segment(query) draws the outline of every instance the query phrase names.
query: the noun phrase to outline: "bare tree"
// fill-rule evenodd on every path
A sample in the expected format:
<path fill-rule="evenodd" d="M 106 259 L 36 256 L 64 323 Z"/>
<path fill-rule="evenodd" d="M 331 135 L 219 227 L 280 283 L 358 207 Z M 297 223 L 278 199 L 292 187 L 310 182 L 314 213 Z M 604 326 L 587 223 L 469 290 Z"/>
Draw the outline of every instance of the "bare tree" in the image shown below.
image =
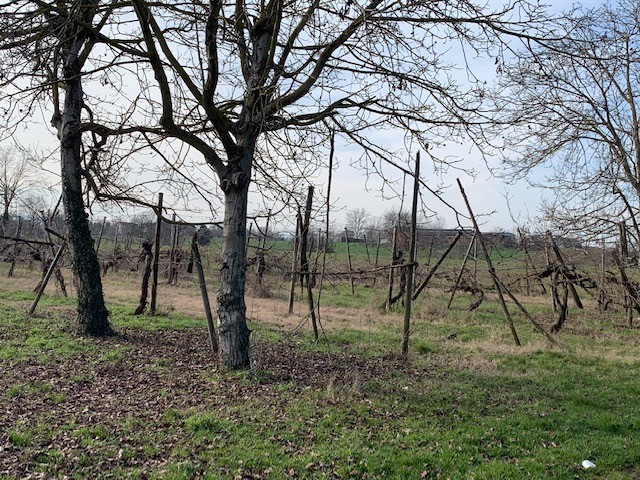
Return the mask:
<path fill-rule="evenodd" d="M 53 112 L 51 123 L 57 132 L 60 143 L 62 194 L 68 238 L 68 243 L 78 298 L 78 323 L 80 332 L 93 335 L 107 335 L 112 333 L 104 301 L 98 261 L 93 245 L 83 199 L 82 174 L 82 113 L 84 106 L 83 67 L 99 38 L 97 34 L 111 14 L 111 8 L 100 8 L 99 2 L 91 0 L 80 0 L 70 4 L 57 2 L 22 1 L 0 2 L 0 76 L 4 92 L 5 115 L 14 114 L 24 118 L 44 96 L 51 99 L 50 105 Z"/>
<path fill-rule="evenodd" d="M 27 165 L 24 159 L 18 159 L 13 157 L 8 151 L 4 149 L 0 151 L 0 196 L 3 204 L 2 211 L 2 225 L 5 226 L 9 220 L 10 208 L 22 188 L 27 180 L 25 176 L 27 169 Z"/>
<path fill-rule="evenodd" d="M 378 143 L 380 128 L 401 128 L 427 148 L 458 133 L 471 133 L 478 125 L 478 109 L 483 100 L 483 85 L 478 81 L 469 89 L 458 86 L 442 56 L 451 47 L 464 54 L 483 55 L 500 43 L 499 35 L 510 33 L 518 36 L 537 27 L 542 8 L 535 2 L 518 1 L 493 12 L 472 2 L 370 0 L 366 2 L 312 0 L 303 2 L 287 0 L 221 2 L 212 0 L 206 5 L 132 0 L 144 40 L 145 56 L 153 70 L 155 84 L 144 88 L 158 93 L 149 99 L 146 109 L 157 119 L 163 133 L 150 140 L 155 143 L 167 138 L 180 140 L 199 152 L 217 176 L 224 198 L 224 239 L 220 289 L 217 297 L 221 360 L 229 369 L 249 366 L 249 331 L 246 325 L 244 296 L 247 201 L 251 181 L 262 187 L 269 185 L 295 191 L 308 172 L 317 170 L 320 159 L 318 152 L 332 130 L 363 149 L 363 162 L 373 171 L 383 174 L 390 168 L 400 168 L 410 174 L 404 157 Z"/>
<path fill-rule="evenodd" d="M 360 208 L 347 211 L 345 220 L 347 228 L 352 230 L 356 237 L 359 238 L 363 234 L 368 214 L 365 208 Z"/>
<path fill-rule="evenodd" d="M 62 73 L 48 77 L 57 106 L 59 80 L 65 80 L 65 106 L 53 116 L 62 138 L 63 173 L 80 171 L 67 169 L 77 159 L 81 131 L 88 131 L 85 163 L 89 188 L 97 187 L 119 159 L 134 159 L 145 147 L 163 160 L 172 176 L 190 178 L 195 188 L 203 188 L 194 177 L 209 168 L 216 180 L 224 205 L 224 240 L 217 308 L 222 363 L 229 368 L 246 368 L 251 363 L 245 301 L 246 229 L 249 192 L 252 184 L 264 193 L 269 189 L 286 203 L 322 165 L 330 131 L 362 149 L 362 166 L 386 178 L 388 171 L 398 169 L 411 175 L 405 154 L 379 144 L 381 130 L 398 128 L 418 141 L 436 163 L 448 161 L 437 157 L 437 147 L 456 134 L 470 134 L 479 139 L 484 85 L 470 73 L 471 86 L 461 88 L 452 72 L 465 62 L 446 63 L 445 54 L 454 49 L 458 57 L 488 55 L 502 45 L 500 35 L 526 36 L 540 26 L 543 10 L 535 1 L 519 0 L 497 9 L 469 1 L 338 0 L 294 0 L 181 2 L 134 0 L 123 2 L 80 0 L 67 9 L 58 2 L 26 1 L 4 3 L 7 14 L 1 26 L 8 32 L 18 12 L 28 6 L 20 32 L 40 36 L 42 24 L 49 26 L 55 54 L 41 63 L 63 66 Z M 92 93 L 93 104 L 86 123 L 81 122 L 82 99 L 81 80 L 90 74 L 81 70 L 86 61 L 99 85 Z M 101 88 L 140 79 L 139 91 L 131 93 L 131 86 L 110 91 L 118 94 L 119 102 L 99 102 Z M 183 145 L 200 154 L 197 160 L 185 155 L 164 155 L 164 151 L 182 152 Z M 28 43 L 11 38 L 4 46 L 14 54 Z M 89 55 L 94 45 L 100 45 L 103 57 Z M 44 13 L 45 23 L 26 23 Z M 109 109 L 119 110 L 108 122 L 98 120 L 109 116 Z M 8 64 L 22 74 L 16 61 L 6 58 Z M 77 192 L 77 185 L 63 184 L 66 191 Z M 114 135 L 131 134 L 124 143 Z M 131 7 L 138 23 L 133 25 Z M 110 198 L 120 198 L 116 190 Z"/>
<path fill-rule="evenodd" d="M 555 199 L 544 204 L 544 214 L 561 230 L 577 230 L 595 235 L 615 227 L 623 217 L 630 222 L 636 237 L 640 238 L 640 231 L 635 220 L 640 204 L 640 27 L 637 20 L 640 13 L 640 3 L 634 0 L 620 0 L 614 5 L 605 4 L 596 9 L 579 8 L 563 20 L 565 38 L 521 51 L 515 61 L 499 67 L 503 73 L 497 110 L 504 121 L 497 141 L 508 169 L 505 176 L 512 179 L 528 177 L 538 186 L 550 188 L 555 194 Z M 539 167 L 545 167 L 546 178 L 539 180 L 541 175 L 528 175 Z"/>

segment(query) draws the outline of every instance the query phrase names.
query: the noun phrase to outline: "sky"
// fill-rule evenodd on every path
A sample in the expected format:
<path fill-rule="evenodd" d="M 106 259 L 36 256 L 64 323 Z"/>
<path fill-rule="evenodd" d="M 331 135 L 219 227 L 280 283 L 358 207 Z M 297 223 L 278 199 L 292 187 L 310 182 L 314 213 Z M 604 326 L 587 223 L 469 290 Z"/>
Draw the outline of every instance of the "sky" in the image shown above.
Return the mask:
<path fill-rule="evenodd" d="M 434 172 L 433 166 L 424 160 L 422 166 L 422 178 L 431 187 L 435 189 L 443 185 L 442 198 L 459 212 L 466 216 L 466 209 L 456 183 L 456 177 L 460 178 L 476 215 L 481 216 L 482 229 L 513 231 L 516 226 L 513 216 L 521 226 L 535 221 L 544 191 L 531 187 L 522 181 L 512 185 L 492 176 L 480 154 L 467 146 L 456 145 L 457 150 L 452 147 L 446 154 L 460 158 L 463 169 L 473 169 L 476 175 L 470 176 L 462 171 L 451 169 L 447 172 Z M 350 165 L 357 160 L 357 152 L 338 144 L 336 151 L 336 169 L 333 176 L 332 195 L 332 221 L 343 226 L 349 210 L 364 208 L 373 220 L 389 210 L 397 210 L 402 202 L 399 198 L 384 198 L 380 191 L 382 183 L 374 178 L 365 178 L 362 170 Z M 50 148 L 56 144 L 56 138 L 52 129 L 47 126 L 48 120 L 45 113 L 42 126 L 28 125 L 16 136 L 22 145 L 41 150 Z M 440 200 L 422 189 L 422 202 L 430 210 L 437 213 L 440 225 L 455 229 L 458 225 L 469 226 L 471 222 L 459 216 Z M 485 64 L 481 63 L 476 67 L 484 71 L 489 81 L 496 71 L 490 59 Z M 319 172 L 314 184 L 321 191 L 326 190 L 326 172 Z M 110 209 L 106 214 L 111 216 L 125 216 L 138 211 L 129 209 L 122 211 Z M 404 203 L 406 209 L 410 204 L 411 180 L 407 179 L 406 189 L 407 193 Z M 55 156 L 47 165 L 48 170 L 56 171 L 59 167 Z M 397 132 L 395 138 L 380 138 L 381 141 L 401 143 Z M 566 8 L 571 2 L 554 2 L 554 8 Z M 93 213 L 97 218 L 106 215 L 97 208 Z M 384 191 L 387 197 L 393 193 L 386 187 Z M 220 220 L 220 218 L 206 219 L 200 217 L 193 220 Z M 401 174 L 395 178 L 401 183 Z M 413 156 L 415 151 L 406 154 Z M 599 2 L 587 2 L 592 5 Z"/>

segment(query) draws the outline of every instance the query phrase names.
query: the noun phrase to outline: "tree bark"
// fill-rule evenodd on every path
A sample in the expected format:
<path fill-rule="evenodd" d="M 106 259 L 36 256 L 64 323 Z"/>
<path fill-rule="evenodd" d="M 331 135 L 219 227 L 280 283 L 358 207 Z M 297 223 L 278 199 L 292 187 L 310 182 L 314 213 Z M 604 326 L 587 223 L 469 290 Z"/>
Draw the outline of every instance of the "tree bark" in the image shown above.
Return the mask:
<path fill-rule="evenodd" d="M 85 212 L 82 192 L 81 145 L 81 115 L 83 95 L 79 72 L 67 66 L 66 79 L 66 93 L 64 101 L 64 108 L 60 122 L 62 195 L 68 236 L 68 244 L 78 299 L 78 327 L 80 333 L 99 336 L 111 335 L 113 332 L 108 321 L 108 312 L 105 306 L 98 259 L 93 245 L 87 213 Z"/>
<path fill-rule="evenodd" d="M 225 194 L 225 209 L 223 235 L 223 248 L 221 266 L 220 288 L 217 297 L 217 310 L 219 326 L 219 353 L 221 364 L 229 369 L 240 369 L 250 367 L 250 331 L 247 326 L 246 319 L 245 289 L 246 271 L 246 224 L 249 178 L 244 172 L 228 172 L 221 180 L 222 188 Z"/>

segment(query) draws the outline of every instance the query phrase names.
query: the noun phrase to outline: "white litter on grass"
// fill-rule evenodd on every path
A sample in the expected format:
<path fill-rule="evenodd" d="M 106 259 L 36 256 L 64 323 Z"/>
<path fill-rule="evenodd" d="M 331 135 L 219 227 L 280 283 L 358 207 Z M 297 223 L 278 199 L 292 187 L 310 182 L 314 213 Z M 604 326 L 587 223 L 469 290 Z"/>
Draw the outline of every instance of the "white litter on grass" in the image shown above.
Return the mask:
<path fill-rule="evenodd" d="M 596 465 L 592 462 L 588 460 L 584 460 L 582 463 L 582 466 L 585 470 L 590 468 L 594 468 Z"/>

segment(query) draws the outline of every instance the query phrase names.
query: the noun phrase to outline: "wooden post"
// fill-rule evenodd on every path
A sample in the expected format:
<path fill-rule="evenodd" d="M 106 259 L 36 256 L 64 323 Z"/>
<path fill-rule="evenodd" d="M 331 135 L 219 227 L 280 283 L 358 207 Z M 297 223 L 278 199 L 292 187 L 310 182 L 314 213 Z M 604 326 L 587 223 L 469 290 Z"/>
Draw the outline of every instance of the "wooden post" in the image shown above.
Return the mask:
<path fill-rule="evenodd" d="M 143 313 L 146 308 L 147 304 L 149 280 L 152 268 L 153 258 L 152 246 L 150 242 L 146 241 L 141 245 L 142 250 L 139 258 L 144 260 L 144 268 L 141 286 L 141 294 L 138 306 L 134 311 L 134 315 L 139 315 Z"/>
<path fill-rule="evenodd" d="M 501 283 L 498 278 L 485 243 L 465 192 L 459 179 L 456 179 L 461 193 L 470 216 L 473 223 L 474 229 L 487 263 L 487 268 L 497 290 L 499 301 L 508 323 L 509 328 L 513 337 L 514 341 L 517 346 L 521 345 L 510 313 L 507 307 L 503 294 Z"/>
<path fill-rule="evenodd" d="M 35 299 L 28 313 L 29 317 L 33 315 L 43 293 L 53 272 L 56 270 L 58 261 L 60 260 L 62 253 L 65 247 L 66 243 L 62 243 L 58 249 L 40 285 Z"/>
<path fill-rule="evenodd" d="M 156 306 L 158 282 L 160 248 L 161 239 L 162 219 L 163 197 L 163 193 L 158 193 L 158 203 L 156 209 L 156 225 L 154 249 L 154 253 L 152 277 L 151 300 L 150 302 L 149 315 L 156 315 Z"/>
<path fill-rule="evenodd" d="M 436 263 L 430 270 L 420 286 L 416 290 L 413 294 L 412 299 L 415 301 L 419 295 L 426 286 L 439 267 L 447 257 L 458 241 L 461 237 L 463 233 L 460 229 L 456 236 L 450 243 L 446 250 L 440 258 Z"/>
<path fill-rule="evenodd" d="M 197 233 L 193 235 L 192 240 L 191 247 L 198 276 L 200 289 L 206 316 L 211 348 L 214 354 L 218 354 L 218 339 L 214 324 L 209 298 L 206 286 L 206 282 L 200 254 L 197 242 Z"/>
<path fill-rule="evenodd" d="M 96 244 L 96 255 L 98 255 L 99 250 L 105 227 L 106 221 L 106 215 L 103 219 L 100 230 L 98 238 Z"/>
<path fill-rule="evenodd" d="M 376 249 L 374 266 L 374 270 L 377 272 L 379 264 L 379 253 L 381 241 L 381 236 L 378 232 L 377 242 L 376 245 Z M 373 280 L 372 287 L 375 287 L 376 282 L 378 274 L 376 273 L 375 272 Z"/>
<path fill-rule="evenodd" d="M 367 257 L 367 263 L 370 267 L 371 266 L 371 262 L 368 244 L 366 233 L 364 236 L 363 234 L 363 239 Z"/>
<path fill-rule="evenodd" d="M 349 272 L 350 272 L 349 277 L 351 288 L 352 296 L 356 295 L 355 294 L 354 279 L 352 273 L 351 275 L 352 269 L 352 260 L 350 250 L 350 244 L 349 239 L 348 230 L 345 226 L 345 239 L 347 251 Z"/>
<path fill-rule="evenodd" d="M 394 267 L 397 251 L 398 226 L 396 224 L 393 228 L 392 251 L 392 259 L 391 266 L 389 270 L 388 283 L 388 294 L 386 304 L 387 311 L 391 306 L 391 301 L 393 297 L 394 271 Z"/>
<path fill-rule="evenodd" d="M 299 239 L 301 223 L 301 214 L 299 209 L 296 218 L 296 229 L 292 247 L 292 262 L 291 279 L 289 296 L 288 309 L 288 314 L 292 315 L 293 311 L 296 279 L 298 274 L 297 270 L 298 264 L 298 259 Z"/>
<path fill-rule="evenodd" d="M 408 358 L 410 327 L 413 287 L 416 253 L 417 231 L 417 217 L 420 177 L 420 152 L 416 153 L 416 162 L 414 176 L 414 183 L 413 198 L 411 220 L 411 234 L 409 252 L 409 262 L 407 276 L 407 280 L 403 329 L 402 352 L 405 360 Z"/>
<path fill-rule="evenodd" d="M 451 293 L 447 307 L 449 309 L 452 303 L 456 292 L 459 287 L 466 265 L 472 249 L 476 243 L 476 233 L 475 231 L 470 241 L 461 266 L 455 281 L 454 287 Z"/>
<path fill-rule="evenodd" d="M 167 284 L 173 284 L 174 270 L 175 251 L 176 237 L 177 233 L 175 223 L 177 214 L 173 213 L 172 218 L 170 241 L 169 264 L 167 272 Z"/>

